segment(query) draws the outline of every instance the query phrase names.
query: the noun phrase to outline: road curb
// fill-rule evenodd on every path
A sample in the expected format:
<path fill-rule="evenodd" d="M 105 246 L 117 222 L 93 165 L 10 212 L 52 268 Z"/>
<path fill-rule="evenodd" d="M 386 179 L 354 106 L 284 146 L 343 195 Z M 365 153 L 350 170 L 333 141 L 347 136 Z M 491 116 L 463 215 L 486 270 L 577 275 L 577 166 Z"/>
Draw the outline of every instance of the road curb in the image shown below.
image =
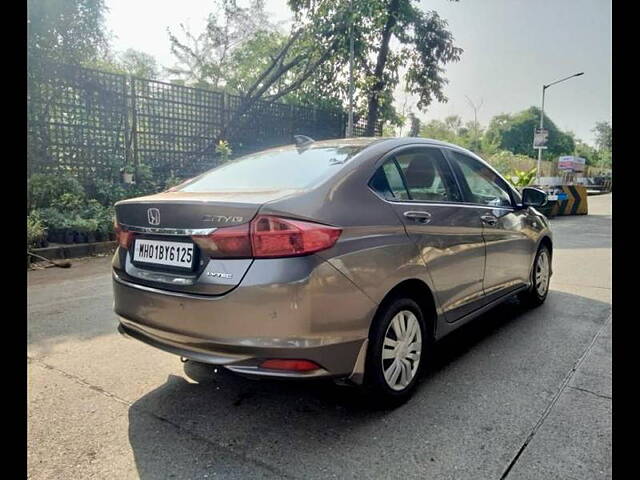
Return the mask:
<path fill-rule="evenodd" d="M 106 242 L 85 243 L 65 245 L 59 245 L 42 248 L 38 248 L 30 250 L 34 253 L 49 259 L 66 259 L 84 257 L 106 253 L 112 253 L 116 247 L 116 241 L 104 241 Z"/>

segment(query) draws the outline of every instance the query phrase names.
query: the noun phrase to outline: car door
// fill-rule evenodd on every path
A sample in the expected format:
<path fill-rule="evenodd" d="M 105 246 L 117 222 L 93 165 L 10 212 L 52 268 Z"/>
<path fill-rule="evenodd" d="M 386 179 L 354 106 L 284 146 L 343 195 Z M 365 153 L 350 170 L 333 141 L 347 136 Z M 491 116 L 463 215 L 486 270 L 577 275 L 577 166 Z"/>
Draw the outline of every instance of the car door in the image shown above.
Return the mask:
<path fill-rule="evenodd" d="M 396 150 L 384 160 L 370 183 L 371 187 L 392 206 L 403 223 L 408 234 L 416 243 L 436 291 L 434 292 L 447 321 L 452 322 L 476 308 L 483 295 L 483 280 L 485 257 L 481 218 L 484 209 L 463 204 L 463 197 L 448 163 L 438 147 L 412 146 Z"/>
<path fill-rule="evenodd" d="M 487 302 L 518 288 L 528 282 L 533 251 L 535 244 L 526 234 L 532 230 L 527 227 L 527 210 L 517 208 L 515 193 L 499 175 L 483 162 L 457 150 L 447 149 L 446 153 L 458 178 L 466 204 L 477 206 L 482 209 L 483 236 L 486 247 L 486 259 L 483 286 Z"/>

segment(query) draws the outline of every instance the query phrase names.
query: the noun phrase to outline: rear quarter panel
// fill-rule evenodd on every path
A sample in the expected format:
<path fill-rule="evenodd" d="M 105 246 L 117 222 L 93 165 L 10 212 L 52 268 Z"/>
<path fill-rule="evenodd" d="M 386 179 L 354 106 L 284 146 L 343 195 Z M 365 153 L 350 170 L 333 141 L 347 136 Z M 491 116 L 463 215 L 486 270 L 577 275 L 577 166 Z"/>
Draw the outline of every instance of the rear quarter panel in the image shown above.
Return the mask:
<path fill-rule="evenodd" d="M 335 246 L 318 254 L 342 273 L 376 303 L 380 303 L 388 292 L 399 283 L 408 279 L 418 279 L 425 283 L 433 293 L 432 283 L 417 246 L 407 235 L 404 225 L 390 206 L 379 198 L 367 185 L 375 170 L 377 161 L 394 146 L 395 142 L 369 147 L 355 158 L 341 170 L 339 178 L 333 178 L 300 196 L 267 203 L 262 208 L 260 213 L 296 217 L 339 227 L 344 230 Z"/>

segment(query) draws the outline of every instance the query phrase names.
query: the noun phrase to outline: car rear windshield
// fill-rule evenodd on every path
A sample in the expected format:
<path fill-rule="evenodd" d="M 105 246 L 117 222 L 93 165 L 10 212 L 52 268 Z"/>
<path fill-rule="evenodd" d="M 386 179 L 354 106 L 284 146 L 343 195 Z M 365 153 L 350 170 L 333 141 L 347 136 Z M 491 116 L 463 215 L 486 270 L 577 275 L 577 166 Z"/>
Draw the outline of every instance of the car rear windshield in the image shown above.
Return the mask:
<path fill-rule="evenodd" d="M 267 151 L 243 157 L 220 166 L 194 179 L 176 190 L 186 192 L 252 191 L 257 190 L 290 189 L 301 189 L 308 188 L 317 184 L 340 170 L 343 165 L 365 147 L 364 146 L 319 147 L 306 149 L 286 148 Z"/>

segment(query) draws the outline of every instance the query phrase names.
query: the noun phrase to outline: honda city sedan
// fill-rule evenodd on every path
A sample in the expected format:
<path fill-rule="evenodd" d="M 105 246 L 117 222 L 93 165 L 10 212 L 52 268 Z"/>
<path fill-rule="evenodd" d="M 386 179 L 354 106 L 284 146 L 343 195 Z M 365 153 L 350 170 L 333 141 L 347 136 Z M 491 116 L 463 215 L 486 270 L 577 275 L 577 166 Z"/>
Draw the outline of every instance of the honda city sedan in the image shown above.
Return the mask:
<path fill-rule="evenodd" d="M 553 247 L 548 221 L 536 208 L 546 205 L 546 194 L 534 188 L 524 188 L 521 194 L 479 156 L 455 145 L 419 138 L 365 138 L 316 141 L 304 138 L 294 145 L 270 149 L 229 161 L 166 192 L 116 203 L 117 250 L 112 260 L 115 307 L 120 333 L 193 361 L 220 366 L 242 375 L 296 379 L 328 378 L 362 387 L 372 398 L 391 403 L 404 401 L 414 390 L 421 372 L 426 368 L 434 342 L 515 294 L 530 307 L 543 303 L 548 293 Z"/>

